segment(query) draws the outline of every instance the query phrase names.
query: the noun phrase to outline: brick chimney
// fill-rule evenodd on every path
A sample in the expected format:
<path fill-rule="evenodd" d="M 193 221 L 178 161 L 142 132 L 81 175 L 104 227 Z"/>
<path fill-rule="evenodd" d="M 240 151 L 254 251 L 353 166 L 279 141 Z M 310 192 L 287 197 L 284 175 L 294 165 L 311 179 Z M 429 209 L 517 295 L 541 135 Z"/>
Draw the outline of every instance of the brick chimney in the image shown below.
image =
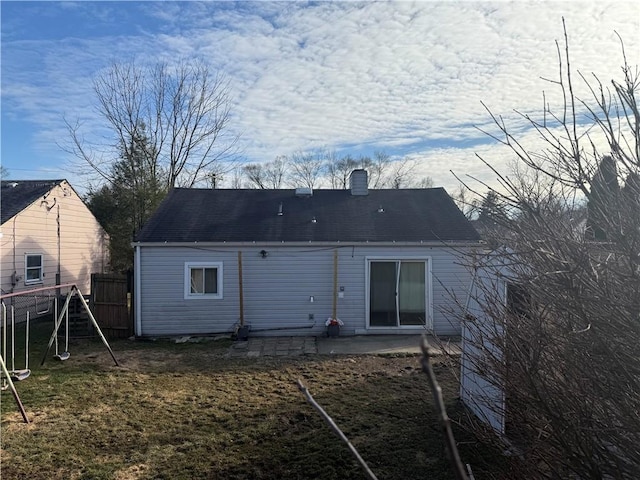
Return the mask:
<path fill-rule="evenodd" d="M 349 187 L 352 195 L 368 195 L 368 172 L 364 169 L 357 169 L 352 171 L 349 178 Z"/>

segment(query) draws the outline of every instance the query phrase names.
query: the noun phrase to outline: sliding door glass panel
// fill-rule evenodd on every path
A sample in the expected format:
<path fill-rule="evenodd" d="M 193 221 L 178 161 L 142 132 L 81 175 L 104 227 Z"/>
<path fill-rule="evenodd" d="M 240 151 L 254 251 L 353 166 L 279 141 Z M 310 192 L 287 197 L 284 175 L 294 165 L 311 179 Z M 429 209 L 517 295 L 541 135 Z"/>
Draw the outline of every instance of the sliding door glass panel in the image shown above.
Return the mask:
<path fill-rule="evenodd" d="M 425 262 L 421 261 L 417 262 L 403 261 L 398 263 L 398 309 L 399 325 L 404 326 L 418 325 L 422 326 L 426 324 L 426 299 L 425 276 Z"/>
<path fill-rule="evenodd" d="M 396 291 L 397 276 L 396 275 L 397 266 L 396 262 L 370 262 L 370 326 L 376 327 L 391 326 L 397 326 Z"/>

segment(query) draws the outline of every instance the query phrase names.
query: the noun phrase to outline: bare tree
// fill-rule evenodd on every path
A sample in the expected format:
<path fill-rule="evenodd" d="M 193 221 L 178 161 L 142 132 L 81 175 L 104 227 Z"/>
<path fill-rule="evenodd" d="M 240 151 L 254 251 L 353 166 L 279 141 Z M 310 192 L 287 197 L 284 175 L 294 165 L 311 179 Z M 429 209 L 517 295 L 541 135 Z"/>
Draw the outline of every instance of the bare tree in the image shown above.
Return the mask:
<path fill-rule="evenodd" d="M 265 165 L 265 179 L 269 188 L 274 189 L 282 188 L 286 180 L 288 164 L 286 156 L 278 156 L 274 161 L 270 162 Z"/>
<path fill-rule="evenodd" d="M 417 182 L 415 185 L 411 182 L 408 183 L 409 186 L 417 188 L 432 188 L 434 187 L 434 183 L 433 179 L 429 176 L 424 176 L 426 177 L 418 177 Z"/>
<path fill-rule="evenodd" d="M 373 157 L 360 157 L 361 168 L 368 170 L 369 187 L 373 189 L 378 189 L 387 187 L 387 183 L 386 175 L 388 167 L 390 163 L 390 156 L 384 152 L 378 151 L 374 153 Z"/>
<path fill-rule="evenodd" d="M 414 174 L 419 162 L 413 159 L 395 159 L 383 152 L 376 152 L 373 157 L 361 157 L 355 160 L 350 154 L 340 157 L 328 149 L 321 149 L 309 152 L 299 151 L 288 157 L 279 156 L 273 162 L 248 164 L 242 167 L 242 173 L 250 188 L 267 189 L 278 189 L 287 184 L 293 187 L 304 186 L 314 188 L 326 185 L 334 189 L 348 189 L 351 172 L 362 167 L 369 172 L 369 187 L 373 189 L 380 188 L 429 188 L 433 186 L 433 180 L 427 176 L 421 177 Z"/>
<path fill-rule="evenodd" d="M 363 156 L 356 159 L 350 155 L 339 157 L 331 152 L 326 154 L 325 175 L 328 184 L 335 189 L 348 189 L 350 175 L 353 170 L 361 168 L 368 171 L 368 185 L 370 189 L 393 188 L 433 188 L 433 179 L 428 176 L 421 177 L 415 174 L 418 166 L 418 160 L 405 158 L 397 159 L 391 157 L 384 152 L 378 151 L 371 157 Z"/>
<path fill-rule="evenodd" d="M 268 189 L 278 189 L 282 187 L 288 175 L 287 168 L 287 161 L 286 157 L 279 156 L 274 161 L 266 163 L 259 163 L 249 164 L 242 167 L 242 172 L 248 181 L 249 188 Z"/>
<path fill-rule="evenodd" d="M 461 183 L 458 187 L 451 195 L 452 198 L 460 210 L 465 216 L 467 219 L 471 220 L 476 213 L 477 209 L 477 202 L 468 187 Z"/>
<path fill-rule="evenodd" d="M 96 109 L 111 134 L 108 147 L 116 151 L 127 146 L 132 138 L 140 135 L 143 127 L 153 153 L 149 160 L 149 168 L 171 188 L 176 186 L 191 187 L 206 178 L 215 163 L 229 158 L 234 155 L 237 138 L 229 134 L 228 129 L 230 119 L 228 83 L 223 76 L 212 72 L 204 63 L 196 61 L 183 61 L 174 67 L 161 62 L 149 68 L 133 63 L 117 63 L 94 79 L 94 91 L 97 101 Z M 71 143 L 69 150 L 86 163 L 105 180 L 113 181 L 110 168 L 114 155 L 99 156 L 84 140 L 79 123 L 71 124 L 67 122 Z"/>
<path fill-rule="evenodd" d="M 257 164 L 252 164 L 246 165 L 242 167 L 242 172 L 247 179 L 249 183 L 250 188 L 264 189 L 268 188 L 266 184 L 266 180 L 265 169 L 263 164 L 255 163 Z"/>
<path fill-rule="evenodd" d="M 208 188 L 215 189 L 220 188 L 225 184 L 229 177 L 233 178 L 234 173 L 238 168 L 238 161 L 233 161 L 217 162 L 213 163 L 207 170 L 203 177 L 204 177 L 204 185 Z"/>
<path fill-rule="evenodd" d="M 369 174 L 369 187 L 373 189 L 390 188 L 394 189 L 407 188 L 428 188 L 432 186 L 434 181 L 429 177 L 416 177 L 415 172 L 419 162 L 415 159 L 404 158 L 396 159 L 390 157 L 386 152 L 376 151 L 372 157 L 362 157 L 359 159 L 360 167 L 366 169 Z"/>
<path fill-rule="evenodd" d="M 238 166 L 231 171 L 230 180 L 230 188 L 239 189 L 243 188 L 243 177 L 241 169 Z"/>
<path fill-rule="evenodd" d="M 395 189 L 405 188 L 409 183 L 412 173 L 415 168 L 415 163 L 405 160 L 393 162 L 389 173 L 388 182 L 389 187 Z"/>
<path fill-rule="evenodd" d="M 640 72 L 628 65 L 623 48 L 623 77 L 606 87 L 595 77 L 578 76 L 588 85 L 593 96 L 583 100 L 574 95 L 575 74 L 570 63 L 567 31 L 562 49 L 558 43 L 559 78 L 549 82 L 560 91 L 563 101 L 557 109 L 547 104 L 540 118 L 521 113 L 521 118 L 546 141 L 546 148 L 534 152 L 518 139 L 502 117 L 490 113 L 498 133 L 490 133 L 491 137 L 510 148 L 520 169 L 510 175 L 502 174 L 485 161 L 496 175 L 500 185 L 489 193 L 502 207 L 492 212 L 492 221 L 501 227 L 494 241 L 503 246 L 487 256 L 483 254 L 470 259 L 470 268 L 491 273 L 487 277 L 507 284 L 507 294 L 493 282 L 482 282 L 474 296 L 480 309 L 462 319 L 476 335 L 467 343 L 477 350 L 472 368 L 507 396 L 505 405 L 494 404 L 497 414 L 506 416 L 507 436 L 519 448 L 530 478 L 637 478 L 640 467 L 640 395 L 640 359 L 637 346 L 640 329 L 640 210 L 635 179 L 640 175 L 640 114 L 638 96 Z M 600 238 L 585 232 L 586 218 L 578 218 L 586 200 L 601 232 Z M 603 190 L 616 191 L 625 177 L 624 194 L 604 195 Z M 488 196 L 474 192 L 482 200 Z"/>
<path fill-rule="evenodd" d="M 301 186 L 313 188 L 320 184 L 324 172 L 326 153 L 323 151 L 318 151 L 314 152 L 296 152 L 288 158 L 288 162 L 290 170 L 289 181 L 293 187 L 297 187 Z"/>
<path fill-rule="evenodd" d="M 347 189 L 349 184 L 349 177 L 352 171 L 360 167 L 360 163 L 349 155 L 342 157 L 333 157 L 327 162 L 326 169 L 329 183 L 332 189 Z"/>

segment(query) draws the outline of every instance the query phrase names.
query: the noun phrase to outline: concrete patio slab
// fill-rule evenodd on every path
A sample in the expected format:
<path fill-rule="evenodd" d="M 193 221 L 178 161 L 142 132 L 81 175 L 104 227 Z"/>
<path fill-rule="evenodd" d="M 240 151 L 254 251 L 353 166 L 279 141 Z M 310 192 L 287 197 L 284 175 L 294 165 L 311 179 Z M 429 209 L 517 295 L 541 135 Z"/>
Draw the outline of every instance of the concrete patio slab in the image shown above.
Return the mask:
<path fill-rule="evenodd" d="M 366 336 L 320 337 L 251 337 L 246 341 L 239 341 L 234 343 L 229 350 L 229 356 L 233 358 L 280 357 L 318 354 L 323 355 L 344 355 L 417 354 L 421 353 L 422 335 L 370 335 Z M 455 355 L 461 353 L 460 338 L 443 339 L 427 338 L 431 346 L 441 352 Z"/>
<path fill-rule="evenodd" d="M 236 341 L 230 348 L 228 355 L 233 358 L 252 357 L 277 357 L 317 354 L 316 337 L 250 337 L 245 341 Z"/>
<path fill-rule="evenodd" d="M 398 353 L 413 354 L 417 354 L 421 352 L 420 347 L 422 336 L 418 335 L 369 335 L 367 336 L 318 337 L 317 341 L 318 353 L 322 355 L 343 355 L 366 354 L 394 354 Z"/>

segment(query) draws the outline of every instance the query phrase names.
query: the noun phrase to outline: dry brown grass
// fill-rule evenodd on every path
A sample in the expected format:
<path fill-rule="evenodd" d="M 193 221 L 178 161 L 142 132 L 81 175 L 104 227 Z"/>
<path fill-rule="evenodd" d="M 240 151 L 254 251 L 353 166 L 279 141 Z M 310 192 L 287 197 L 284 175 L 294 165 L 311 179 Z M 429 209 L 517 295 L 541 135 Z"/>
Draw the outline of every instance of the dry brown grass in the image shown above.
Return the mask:
<path fill-rule="evenodd" d="M 99 342 L 73 342 L 71 359 L 61 364 L 49 359 L 43 368 L 35 368 L 30 378 L 17 386 L 32 423 L 25 426 L 9 394 L 2 393 L 2 445 L 1 470 L 3 479 L 223 479 L 329 479 L 364 478 L 357 463 L 297 390 L 295 379 L 301 378 L 315 397 L 342 428 L 380 479 L 451 478 L 441 439 L 440 428 L 433 417 L 428 386 L 416 356 L 303 357 L 276 359 L 231 360 L 225 357 L 229 345 L 227 341 L 198 344 L 182 344 L 121 341 L 111 344 L 122 366 L 117 368 Z M 456 401 L 459 386 L 445 360 L 436 365 L 453 419 L 464 419 L 464 413 Z M 458 428 L 464 460 L 472 463 L 477 472 L 495 470 L 497 466 L 483 467 L 484 458 L 494 454 L 481 449 Z M 40 358 L 36 344 L 33 359 Z"/>

